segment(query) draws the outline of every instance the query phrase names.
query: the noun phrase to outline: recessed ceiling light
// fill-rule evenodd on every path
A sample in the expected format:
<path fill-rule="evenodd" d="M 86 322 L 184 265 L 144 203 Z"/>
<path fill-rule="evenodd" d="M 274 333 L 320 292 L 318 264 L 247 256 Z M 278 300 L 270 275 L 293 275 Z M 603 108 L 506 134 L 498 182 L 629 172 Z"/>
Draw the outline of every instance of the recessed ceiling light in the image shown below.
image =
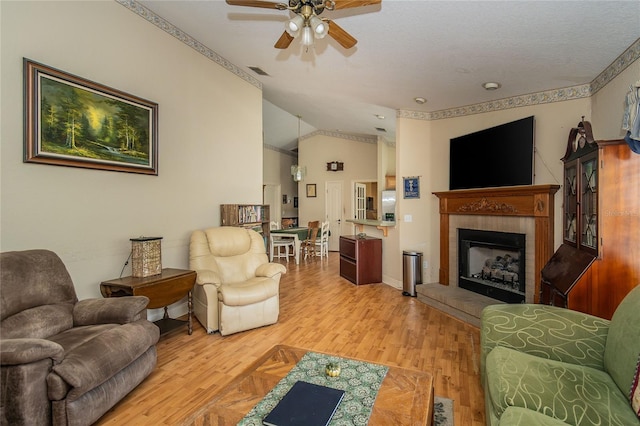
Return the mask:
<path fill-rule="evenodd" d="M 486 82 L 482 84 L 482 87 L 487 90 L 495 90 L 500 88 L 501 86 L 501 84 L 496 82 Z"/>
<path fill-rule="evenodd" d="M 413 99 L 415 102 L 421 105 L 427 102 L 427 100 L 425 98 L 421 97 L 417 97 Z"/>
<path fill-rule="evenodd" d="M 382 119 L 381 120 L 385 118 L 385 116 L 380 114 L 375 114 L 375 115 L 378 119 Z"/>

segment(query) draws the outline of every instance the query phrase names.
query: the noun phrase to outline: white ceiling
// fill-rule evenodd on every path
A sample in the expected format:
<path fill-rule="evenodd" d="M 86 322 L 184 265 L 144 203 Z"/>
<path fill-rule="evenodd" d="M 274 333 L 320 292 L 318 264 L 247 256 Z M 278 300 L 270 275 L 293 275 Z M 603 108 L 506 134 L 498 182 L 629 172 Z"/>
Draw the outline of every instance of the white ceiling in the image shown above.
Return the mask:
<path fill-rule="evenodd" d="M 587 84 L 592 81 L 640 37 L 640 1 L 465 1 L 385 0 L 379 5 L 325 12 L 320 16 L 332 19 L 358 40 L 358 44 L 347 51 L 329 36 L 315 42 L 315 46 L 306 52 L 298 39 L 285 50 L 274 49 L 273 45 L 282 33 L 291 12 L 229 5 L 221 0 L 152 0 L 139 3 L 260 81 L 263 85 L 264 109 L 264 143 L 288 149 L 295 147 L 298 129 L 296 114 L 302 116 L 302 135 L 316 129 L 366 135 L 384 136 L 391 141 L 395 140 L 396 110 L 431 112 L 548 90 Z M 500 90 L 486 91 L 480 85 L 488 81 L 501 82 Z M 261 77 L 250 70 L 248 66 L 257 66 L 270 75 Z M 426 98 L 428 102 L 420 106 L 412 100 L 418 96 Z"/>

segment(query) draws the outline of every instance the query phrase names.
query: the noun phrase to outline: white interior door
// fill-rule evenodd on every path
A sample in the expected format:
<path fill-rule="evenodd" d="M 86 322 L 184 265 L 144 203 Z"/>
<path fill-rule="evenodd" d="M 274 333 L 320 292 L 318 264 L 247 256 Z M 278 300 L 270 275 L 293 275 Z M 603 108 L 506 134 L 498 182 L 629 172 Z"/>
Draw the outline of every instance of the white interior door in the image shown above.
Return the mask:
<path fill-rule="evenodd" d="M 366 185 L 362 183 L 355 183 L 355 189 L 354 193 L 355 197 L 354 203 L 355 209 L 354 215 L 355 219 L 363 220 L 366 219 Z"/>
<path fill-rule="evenodd" d="M 326 204 L 325 208 L 326 214 L 326 220 L 328 220 L 330 225 L 329 251 L 339 251 L 339 239 L 342 232 L 343 214 L 343 183 L 340 181 L 330 181 L 326 183 Z"/>
<path fill-rule="evenodd" d="M 280 224 L 281 222 L 281 186 L 272 184 L 265 184 L 263 187 L 263 204 L 266 204 L 270 206 L 270 221 L 274 221 Z"/>

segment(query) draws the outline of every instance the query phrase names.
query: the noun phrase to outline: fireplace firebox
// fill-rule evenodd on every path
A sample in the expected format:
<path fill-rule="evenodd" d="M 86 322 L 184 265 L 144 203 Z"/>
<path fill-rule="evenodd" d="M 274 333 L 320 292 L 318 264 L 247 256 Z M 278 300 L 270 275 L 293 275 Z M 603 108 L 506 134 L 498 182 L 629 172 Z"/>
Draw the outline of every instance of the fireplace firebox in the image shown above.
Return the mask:
<path fill-rule="evenodd" d="M 458 278 L 458 287 L 466 289 L 508 303 L 525 303 L 525 234 L 468 229 L 460 229 L 458 231 Z"/>

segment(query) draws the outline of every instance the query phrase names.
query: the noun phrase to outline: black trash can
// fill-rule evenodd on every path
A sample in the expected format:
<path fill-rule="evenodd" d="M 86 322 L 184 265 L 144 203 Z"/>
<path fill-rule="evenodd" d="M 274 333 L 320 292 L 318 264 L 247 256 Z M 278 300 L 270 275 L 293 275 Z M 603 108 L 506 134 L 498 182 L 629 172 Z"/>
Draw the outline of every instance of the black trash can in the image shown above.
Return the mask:
<path fill-rule="evenodd" d="M 415 284 L 422 284 L 422 269 L 423 253 L 416 251 L 403 251 L 403 295 L 408 296 L 415 297 L 417 296 Z"/>

